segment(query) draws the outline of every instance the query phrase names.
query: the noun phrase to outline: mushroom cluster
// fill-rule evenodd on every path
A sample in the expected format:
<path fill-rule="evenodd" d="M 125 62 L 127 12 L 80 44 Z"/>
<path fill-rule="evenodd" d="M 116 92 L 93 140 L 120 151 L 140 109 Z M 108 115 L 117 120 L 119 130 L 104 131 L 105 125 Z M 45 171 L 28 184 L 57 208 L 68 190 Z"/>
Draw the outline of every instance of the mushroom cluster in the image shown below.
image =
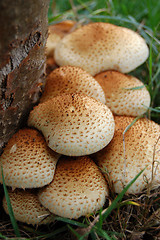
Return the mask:
<path fill-rule="evenodd" d="M 16 219 L 31 224 L 42 224 L 54 221 L 54 215 L 75 219 L 92 213 L 102 208 L 109 194 L 108 181 L 112 182 L 115 192 L 119 193 L 140 171 L 146 167 L 145 171 L 131 187 L 127 192 L 136 194 L 143 190 L 149 181 L 151 189 L 160 185 L 160 161 L 159 140 L 160 126 L 149 119 L 143 118 L 139 119 L 133 124 L 134 117 L 144 114 L 150 105 L 150 95 L 143 83 L 137 78 L 126 74 L 140 65 L 147 59 L 149 51 L 147 45 L 141 36 L 129 29 L 120 27 L 107 23 L 91 23 L 73 30 L 74 23 L 69 22 L 67 29 L 65 23 L 59 25 L 59 31 L 57 25 L 52 28 L 53 36 L 59 34 L 58 40 L 52 44 L 51 32 L 47 45 L 47 53 L 50 59 L 52 50 L 54 59 L 58 67 L 48 74 L 45 87 L 39 104 L 30 112 L 27 127 L 18 131 L 9 141 L 0 159 L 0 164 L 3 168 L 5 182 L 9 189 L 9 195 Z M 4 210 L 8 213 L 7 203 L 4 196 L 3 203 Z M 0 173 L 0 182 L 2 183 L 2 177 Z M 126 130 L 130 124 L 130 129 Z"/>

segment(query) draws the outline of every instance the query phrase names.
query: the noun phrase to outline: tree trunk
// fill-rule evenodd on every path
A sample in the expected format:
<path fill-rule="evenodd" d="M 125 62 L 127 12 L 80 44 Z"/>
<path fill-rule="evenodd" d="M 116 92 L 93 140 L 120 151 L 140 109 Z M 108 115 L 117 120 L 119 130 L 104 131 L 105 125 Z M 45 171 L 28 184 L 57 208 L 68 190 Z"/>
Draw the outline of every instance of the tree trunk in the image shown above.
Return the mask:
<path fill-rule="evenodd" d="M 1 0 L 0 3 L 0 150 L 9 139 L 17 130 L 22 124 L 26 122 L 26 118 L 33 105 L 37 103 L 40 95 L 41 87 L 44 83 L 45 78 L 44 74 L 45 64 L 45 46 L 47 35 L 47 13 L 49 4 L 49 0 L 5 0 Z"/>

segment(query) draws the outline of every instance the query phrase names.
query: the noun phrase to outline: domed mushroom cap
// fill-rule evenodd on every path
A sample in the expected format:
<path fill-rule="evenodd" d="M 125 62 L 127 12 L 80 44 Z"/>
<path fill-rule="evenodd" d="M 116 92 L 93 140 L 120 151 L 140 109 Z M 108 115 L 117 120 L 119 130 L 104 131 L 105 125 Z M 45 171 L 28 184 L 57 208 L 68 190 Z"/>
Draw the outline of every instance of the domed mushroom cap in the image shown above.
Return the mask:
<path fill-rule="evenodd" d="M 39 199 L 41 203 L 53 213 L 60 216 L 64 217 L 77 219 L 81 216 L 85 216 L 94 212 L 101 208 L 104 205 L 108 191 L 107 184 L 102 174 L 99 169 L 96 165 L 88 156 L 78 157 L 76 158 L 63 156 L 58 162 L 54 179 L 48 186 L 39 191 Z"/>
<path fill-rule="evenodd" d="M 96 100 L 87 96 L 76 94 L 64 94 L 53 98 L 45 102 L 40 104 L 33 109 L 30 113 L 28 121 L 28 125 L 36 128 L 40 130 L 43 134 L 50 148 L 57 152 L 61 154 L 72 156 L 78 156 L 87 155 L 95 152 L 101 149 L 108 144 L 111 140 L 113 136 L 114 132 L 114 121 L 113 116 L 111 112 L 107 106 Z"/>
<path fill-rule="evenodd" d="M 102 88 L 99 84 L 92 76 L 82 69 L 78 67 L 70 66 L 65 66 L 56 69 L 50 73 L 50 74 L 47 78 L 46 84 L 45 87 L 44 92 L 40 100 L 42 102 L 43 102 L 51 98 L 64 93 L 77 93 L 84 94 L 88 96 L 92 97 L 105 104 L 106 101 L 104 92 Z"/>
<path fill-rule="evenodd" d="M 160 158 L 160 141 L 158 141 L 160 130 L 160 126 L 154 122 L 150 120 L 146 119 L 140 119 L 135 122 L 132 126 L 125 134 L 125 159 L 124 156 L 123 137 L 123 133 L 127 126 L 131 124 L 134 119 L 133 117 L 115 116 L 115 133 L 113 138 L 109 145 L 102 150 L 95 154 L 95 157 L 99 166 L 106 172 L 105 177 L 114 183 L 113 184 L 116 192 L 119 193 L 123 190 L 123 184 L 126 185 L 142 170 L 147 166 L 146 169 L 129 189 L 127 193 L 140 193 L 147 185 L 146 181 L 150 182 L 152 178 L 152 164 L 154 176 L 152 184 L 152 189 L 160 185 L 160 166 L 159 162 Z"/>
<path fill-rule="evenodd" d="M 38 225 L 45 224 L 53 222 L 53 215 L 43 206 L 42 205 L 38 199 L 37 193 L 29 190 L 16 189 L 15 191 L 11 191 L 9 188 L 8 192 L 11 203 L 15 218 L 18 221 L 33 225 L 38 224 Z M 8 209 L 6 198 L 4 196 L 3 201 L 3 207 L 6 213 L 9 214 Z"/>
<path fill-rule="evenodd" d="M 106 97 L 106 104 L 111 110 L 113 114 L 120 115 L 137 116 L 142 114 L 146 112 L 148 107 L 150 106 L 150 95 L 148 91 L 142 82 L 138 79 L 132 76 L 127 75 L 116 71 L 106 71 L 96 75 L 95 78 L 99 83 L 102 87 L 105 93 Z M 141 88 L 136 88 L 139 87 Z"/>
<path fill-rule="evenodd" d="M 48 56 L 52 55 L 53 57 L 53 52 L 58 42 L 67 34 L 71 31 L 75 24 L 75 22 L 70 20 L 66 20 L 56 24 L 51 25 L 48 27 L 48 31 L 49 35 L 47 39 L 46 46 L 46 52 L 47 56 Z"/>
<path fill-rule="evenodd" d="M 59 66 L 69 65 L 82 67 L 85 70 L 92 75 L 94 75 L 100 72 L 111 69 L 126 73 L 131 71 L 140 65 L 148 58 L 149 52 L 148 48 L 143 38 L 135 32 L 131 30 L 126 28 L 113 25 L 113 24 L 99 22 L 97 23 L 92 23 L 84 26 L 78 29 L 64 37 L 57 45 L 55 49 L 54 56 L 55 60 Z"/>
<path fill-rule="evenodd" d="M 5 148 L 3 153 L 0 158 L 0 163 L 3 167 L 3 171 L 6 185 L 15 188 L 34 188 L 41 187 L 51 182 L 53 178 L 57 161 L 60 155 L 52 151 L 47 145 L 43 137 L 37 130 L 24 128 L 20 130 L 12 136 Z M 2 184 L 2 176 L 0 172 L 0 181 Z"/>

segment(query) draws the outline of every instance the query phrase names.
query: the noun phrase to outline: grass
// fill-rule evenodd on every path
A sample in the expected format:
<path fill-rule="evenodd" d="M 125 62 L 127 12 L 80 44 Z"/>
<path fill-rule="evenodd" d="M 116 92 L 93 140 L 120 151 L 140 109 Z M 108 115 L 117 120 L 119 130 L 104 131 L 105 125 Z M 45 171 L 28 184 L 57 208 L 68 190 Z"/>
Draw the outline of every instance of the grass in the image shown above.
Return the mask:
<path fill-rule="evenodd" d="M 128 188 L 141 173 L 139 173 L 123 191 L 117 197 L 111 185 L 110 192 L 110 198 L 103 208 L 95 214 L 78 219 L 77 221 L 59 217 L 56 217 L 54 223 L 49 225 L 38 227 L 34 227 L 19 223 L 17 227 L 12 211 L 10 212 L 11 222 L 6 216 L 2 210 L 0 224 L 0 239 L 24 239 L 28 240 L 49 239 L 87 239 L 88 235 L 90 240 L 101 239 L 113 240 L 120 239 L 145 239 L 156 240 L 160 239 L 160 189 L 151 192 L 149 188 L 142 193 L 137 195 L 124 195 Z M 51 0 L 48 14 L 49 24 L 58 22 L 67 19 L 77 20 L 80 24 L 92 21 L 100 21 L 107 22 L 126 27 L 138 32 L 144 37 L 150 48 L 150 55 L 148 60 L 141 66 L 130 73 L 139 78 L 149 90 L 151 96 L 152 102 L 147 114 L 150 119 L 160 123 L 160 79 L 160 13 L 160 1 L 154 0 L 136 0 L 132 1 L 124 0 L 95 0 L 91 1 L 85 0 L 59 0 L 55 1 Z M 3 186 L 7 197 L 7 190 L 4 182 Z M 10 207 L 11 208 L 10 200 L 7 200 Z M 0 193 L 2 196 L 2 188 Z"/>

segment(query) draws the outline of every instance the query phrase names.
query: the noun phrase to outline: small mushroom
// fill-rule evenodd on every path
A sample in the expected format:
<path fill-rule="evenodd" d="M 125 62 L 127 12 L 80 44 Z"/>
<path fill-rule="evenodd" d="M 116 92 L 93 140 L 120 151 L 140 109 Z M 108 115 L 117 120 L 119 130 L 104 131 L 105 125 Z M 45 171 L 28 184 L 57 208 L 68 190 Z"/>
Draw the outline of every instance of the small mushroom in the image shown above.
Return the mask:
<path fill-rule="evenodd" d="M 43 102 L 58 95 L 65 93 L 75 93 L 84 94 L 88 96 L 92 97 L 105 104 L 106 101 L 104 92 L 101 86 L 100 85 L 92 76 L 82 69 L 78 67 L 69 66 L 65 66 L 56 69 L 50 73 L 47 79 L 45 87 L 44 92 L 40 100 L 42 102 Z"/>
<path fill-rule="evenodd" d="M 58 42 L 67 34 L 71 32 L 74 27 L 75 23 L 75 22 L 70 20 L 66 20 L 56 24 L 51 25 L 48 27 L 48 31 L 49 35 L 47 39 L 46 48 L 46 52 L 47 56 L 53 56 L 53 52 Z"/>
<path fill-rule="evenodd" d="M 23 222 L 28 224 L 37 225 L 45 224 L 50 223 L 54 221 L 53 216 L 40 202 L 37 195 L 37 192 L 29 190 L 16 189 L 15 191 L 11 191 L 11 189 L 8 189 L 8 192 L 11 203 L 15 218 L 18 221 Z M 3 201 L 3 207 L 6 213 L 9 214 L 6 198 L 4 196 Z"/>
<path fill-rule="evenodd" d="M 109 145 L 100 151 L 95 154 L 95 158 L 97 161 L 98 166 L 102 169 L 105 174 L 106 179 L 113 183 L 113 185 L 115 192 L 120 193 L 125 185 L 126 185 L 142 170 L 147 167 L 143 173 L 139 177 L 131 187 L 129 188 L 128 193 L 132 193 L 136 194 L 141 192 L 147 186 L 147 182 L 151 183 L 150 184 L 150 189 L 157 188 L 160 184 L 160 150 L 159 152 L 160 146 L 159 136 L 160 132 L 160 126 L 154 122 L 150 120 L 143 118 L 136 121 L 123 136 L 125 129 L 133 122 L 134 118 L 125 116 L 115 116 L 115 133 L 113 138 Z"/>
<path fill-rule="evenodd" d="M 108 195 L 108 188 L 105 179 L 99 169 L 93 161 L 88 156 L 78 157 L 68 157 L 64 156 L 59 159 L 56 170 L 55 176 L 52 182 L 47 186 L 40 190 L 39 194 L 39 199 L 42 204 L 51 212 L 62 217 L 72 218 L 76 219 L 82 216 L 85 216 L 94 212 L 98 210 L 103 206 Z"/>
<path fill-rule="evenodd" d="M 28 121 L 28 125 L 36 128 L 42 132 L 50 148 L 56 152 L 66 155 L 73 156 L 78 156 L 87 155 L 95 152 L 101 149 L 107 145 L 111 140 L 113 136 L 114 132 L 114 119 L 112 114 L 109 108 L 104 104 L 90 97 L 78 94 L 64 94 L 53 98 L 43 103 L 41 103 L 33 109 L 30 113 Z"/>
<path fill-rule="evenodd" d="M 21 129 L 16 133 L 12 137 L 9 141 L 5 148 L 3 153 L 0 158 L 0 163 L 3 167 L 3 171 L 6 185 L 15 188 L 34 188 L 41 187 L 51 182 L 54 176 L 55 169 L 57 161 L 60 155 L 52 151 L 47 145 L 43 137 L 37 130 L 24 128 L 26 129 Z M 2 176 L 0 172 L 0 181 L 2 184 Z"/>
<path fill-rule="evenodd" d="M 81 67 L 89 73 L 94 76 L 96 74 L 106 70 L 117 70 L 121 72 L 125 73 L 129 72 L 133 70 L 143 63 L 148 58 L 149 52 L 148 47 L 146 43 L 142 37 L 137 33 L 129 29 L 122 27 L 116 26 L 112 24 L 106 23 L 99 22 L 95 23 L 91 23 L 80 28 L 71 33 L 66 36 L 57 44 L 54 52 L 54 56 L 56 63 L 60 66 L 68 65 L 77 66 Z"/>
<path fill-rule="evenodd" d="M 99 83 L 102 87 L 105 93 L 106 97 L 106 104 L 111 110 L 113 114 L 120 115 L 137 116 L 142 114 L 146 112 L 148 107 L 150 106 L 150 101 L 151 101 L 149 92 L 141 81 L 135 77 L 124 74 L 117 71 L 106 71 L 96 75 L 95 78 Z"/>

